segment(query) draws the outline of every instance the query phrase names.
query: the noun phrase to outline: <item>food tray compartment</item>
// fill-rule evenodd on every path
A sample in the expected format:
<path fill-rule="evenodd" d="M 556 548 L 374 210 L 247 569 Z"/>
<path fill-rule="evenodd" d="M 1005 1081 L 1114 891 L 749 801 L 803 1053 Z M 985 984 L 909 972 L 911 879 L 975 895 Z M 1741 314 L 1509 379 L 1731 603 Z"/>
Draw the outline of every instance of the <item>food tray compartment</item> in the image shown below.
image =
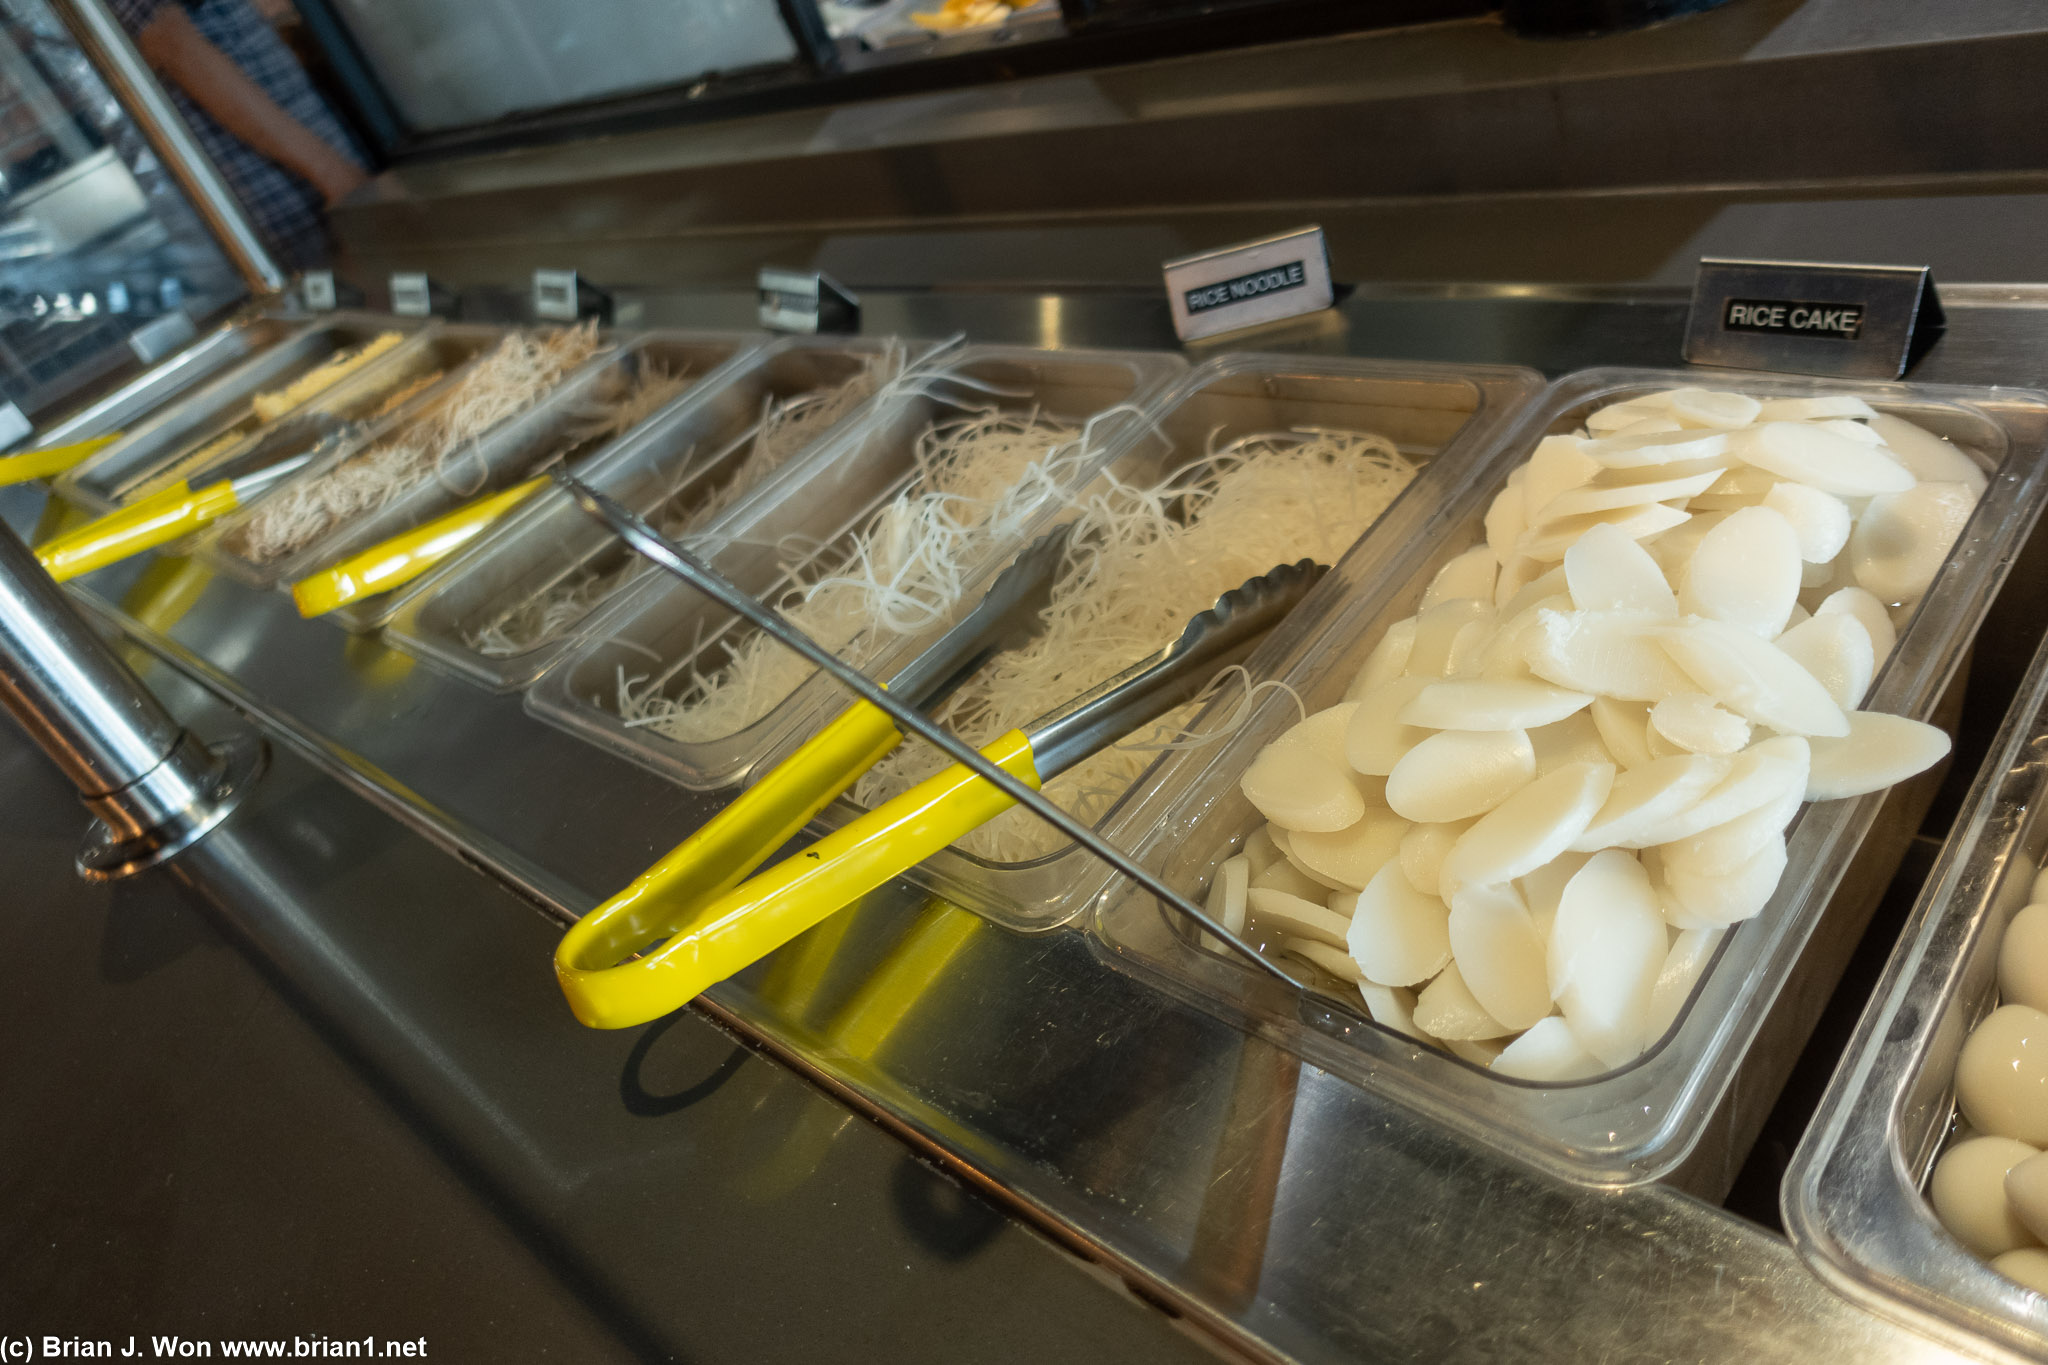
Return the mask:
<path fill-rule="evenodd" d="M 515 690 L 531 682 L 580 639 L 582 626 L 649 567 L 560 490 L 547 489 L 508 520 L 502 531 L 424 579 L 396 606 L 387 635 L 403 648 L 495 691 Z M 583 476 L 590 484 L 651 520 L 687 513 L 714 495 L 748 455 L 764 406 L 843 383 L 893 346 L 914 359 L 926 346 L 887 339 L 787 338 L 750 353 L 717 385 L 698 385 L 686 400 L 615 446 Z M 553 639 L 510 654 L 488 654 L 470 644 L 477 633 L 566 582 L 588 575 L 615 576 L 619 585 Z M 864 417 L 865 403 L 818 434 L 809 445 L 831 441 Z M 799 462 L 795 453 L 752 492 L 764 490 Z"/>
<path fill-rule="evenodd" d="M 709 553 L 710 563 L 745 590 L 772 602 L 808 568 L 833 564 L 872 514 L 903 490 L 914 474 L 913 448 L 918 435 L 934 421 L 993 404 L 1009 411 L 1041 410 L 1076 424 L 1114 408 L 1129 408 L 1128 417 L 1097 422 L 1097 448 L 1106 463 L 1137 436 L 1139 410 L 1185 369 L 1178 357 L 1140 352 L 1042 351 L 1018 347 L 970 346 L 947 359 L 947 372 L 1001 390 L 1003 396 L 960 385 L 945 386 L 960 402 L 941 401 L 929 385 L 886 401 L 835 442 L 823 443 L 733 510 L 718 532 L 722 546 Z M 823 709 L 841 704 L 841 693 L 830 679 L 814 675 L 753 723 L 719 739 L 686 743 L 628 723 L 616 711 L 617 678 L 653 675 L 687 660 L 707 672 L 718 667 L 742 623 L 672 577 L 648 575 L 592 618 L 579 645 L 529 690 L 526 704 L 537 715 L 689 786 L 712 790 L 738 781 L 786 735 L 817 722 Z M 1015 545 L 992 547 L 969 580 L 968 595 L 1015 550 Z M 883 677 L 906 655 L 907 642 L 898 642 L 869 663 Z"/>
<path fill-rule="evenodd" d="M 327 451 L 355 441 L 381 420 L 428 398 L 477 356 L 495 346 L 504 330 L 485 326 L 437 324 L 411 337 L 372 363 L 338 381 L 234 445 L 200 459 L 191 454 L 159 467 L 120 491 L 123 503 L 150 495 L 182 479 L 195 486 L 222 477 L 240 477 L 310 453 L 321 463 Z"/>
<path fill-rule="evenodd" d="M 1236 961 L 1201 949 L 1151 898 L 1112 887 L 1100 899 L 1094 927 L 1111 958 L 1247 1026 L 1277 1031 L 1318 1064 L 1390 1093 L 1432 1116 L 1576 1182 L 1620 1186 L 1677 1173 L 1702 1192 L 1719 1188 L 1747 1143 L 1750 1119 L 1722 1106 L 1732 1092 L 1767 1109 L 1772 1094 L 1737 1085 L 1739 1068 L 1845 878 L 1856 890 L 1841 915 L 1866 914 L 1883 881 L 1852 865 L 1888 794 L 1806 806 L 1789 832 L 1789 868 L 1762 915 L 1730 932 L 1669 1033 L 1627 1066 L 1584 1081 L 1549 1086 L 1502 1077 L 1388 1030 L 1279 1000 Z M 1697 384 L 1774 398 L 1849 393 L 1952 439 L 1993 473 L 1984 497 L 1863 702 L 1863 708 L 1931 719 L 2048 488 L 2038 465 L 2048 434 L 2048 398 L 2030 391 L 1824 381 L 1727 372 L 1608 370 L 1575 373 L 1554 383 L 1483 460 L 1439 482 L 1432 497 L 1409 497 L 1340 575 L 1344 604 L 1279 668 L 1312 712 L 1335 703 L 1387 625 L 1409 614 L 1438 567 L 1479 539 L 1481 517 L 1507 476 L 1547 433 L 1572 431 L 1596 408 L 1650 391 Z M 1178 886 L 1199 896 L 1217 863 L 1260 822 L 1236 782 L 1259 749 L 1294 722 L 1292 699 L 1264 699 L 1247 725 L 1215 753 L 1174 767 L 1107 832 Z M 1902 804 L 1929 799 L 1932 783 L 1925 776 L 1891 791 Z M 1903 840 L 1877 840 L 1865 856 L 1895 865 Z"/>
<path fill-rule="evenodd" d="M 428 415 L 447 390 L 423 397 L 325 460 L 319 461 L 254 504 L 216 524 L 202 543 L 210 556 L 232 574 L 259 586 L 291 583 L 476 498 L 529 477 L 537 464 L 559 452 L 588 421 L 591 401 L 634 379 L 650 365 L 693 377 L 692 389 L 734 356 L 748 340 L 743 334 L 661 335 L 649 333 L 599 351 L 532 404 L 483 433 L 461 457 L 461 471 L 482 481 L 460 492 L 432 475 L 410 486 L 378 508 L 332 527 L 318 539 L 275 561 L 258 565 L 239 551 L 239 530 L 270 501 L 301 480 L 314 478 L 376 442 L 402 435 L 404 427 Z M 352 631 L 376 629 L 395 607 L 398 594 L 380 594 L 330 614 Z M 573 461 L 586 461 L 616 437 L 593 437 L 574 453 Z"/>
<path fill-rule="evenodd" d="M 1117 459 L 1111 472 L 1127 483 L 1142 487 L 1159 483 L 1190 463 L 1247 436 L 1317 427 L 1384 435 L 1421 468 L 1400 499 L 1436 497 L 1431 469 L 1456 470 L 1484 451 L 1487 442 L 1543 384 L 1536 372 L 1518 368 L 1359 360 L 1246 353 L 1223 356 L 1193 370 L 1164 397 L 1149 418 L 1148 431 Z M 1099 888 L 1106 874 L 1101 862 L 1069 843 L 1058 850 L 1024 862 L 998 862 L 958 848 L 946 848 L 911 871 L 910 878 L 991 919 L 1025 929 L 1060 924 L 1086 906 L 1086 892 Z M 1268 677 L 1270 664 L 1341 599 L 1335 590 L 1342 573 L 1312 591 L 1246 662 L 1253 679 Z M 1170 750 L 1152 764 L 1097 823 L 1100 829 L 1177 759 Z M 824 824 L 837 827 L 865 813 L 866 807 L 843 797 L 820 817 Z M 1354 555 L 1394 513 L 1392 506 L 1354 547 Z M 1241 694 L 1232 690 L 1210 714 L 1231 710 Z"/>
<path fill-rule="evenodd" d="M 2031 884 L 2048 854 L 2048 642 L 2043 643 L 2019 689 L 1786 1177 L 1781 1197 L 1786 1229 L 1801 1253 L 1829 1283 L 1859 1302 L 1976 1350 L 1980 1333 L 2034 1356 L 2048 1355 L 2048 1299 L 1999 1274 L 1941 1227 L 1924 1193 L 1929 1172 L 1957 1124 L 1954 1078 L 1958 1054 L 1973 1028 L 1999 1003 L 1996 965 L 2005 927 L 2028 901 Z"/>
<path fill-rule="evenodd" d="M 310 325 L 254 356 L 176 404 L 159 411 L 56 481 L 56 491 L 66 500 L 99 512 L 110 511 L 132 498 L 139 486 L 157 470 L 234 432 L 246 436 L 262 427 L 250 406 L 256 395 L 283 388 L 343 352 L 363 345 L 384 333 L 422 330 L 406 320 L 364 316 L 332 319 Z M 405 347 L 403 343 L 364 368 L 376 368 Z"/>
<path fill-rule="evenodd" d="M 230 368 L 290 337 L 303 326 L 301 322 L 265 316 L 257 316 L 224 324 L 82 408 L 72 412 L 40 432 L 33 448 L 45 448 L 113 433 L 144 420 L 190 390 L 217 377 Z"/>

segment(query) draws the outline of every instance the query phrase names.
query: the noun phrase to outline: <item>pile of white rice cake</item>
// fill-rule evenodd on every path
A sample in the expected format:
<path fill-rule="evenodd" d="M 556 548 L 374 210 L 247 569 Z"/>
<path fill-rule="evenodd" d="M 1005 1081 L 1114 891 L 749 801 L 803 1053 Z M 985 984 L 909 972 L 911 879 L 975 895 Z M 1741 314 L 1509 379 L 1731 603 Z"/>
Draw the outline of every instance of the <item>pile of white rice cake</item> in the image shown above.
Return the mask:
<path fill-rule="evenodd" d="M 1244 794 L 1269 822 L 1216 871 L 1209 906 L 1267 953 L 1290 955 L 1358 988 L 1375 1020 L 1510 1076 L 1556 1083 L 1623 1066 L 1667 1031 L 1729 926 L 1762 912 L 1786 868 L 1785 830 L 1803 802 L 1862 795 L 1926 770 L 1949 751 L 1947 735 L 1915 720 L 1855 710 L 1973 510 L 1986 481 L 1975 461 L 1948 442 L 1850 396 L 1759 400 L 1735 393 L 1680 388 L 1596 410 L 1581 433 L 1548 437 L 1510 477 L 1485 518 L 1485 540 L 1444 565 L 1413 616 L 1389 626 L 1338 705 L 1308 717 L 1265 748 L 1241 777 Z"/>

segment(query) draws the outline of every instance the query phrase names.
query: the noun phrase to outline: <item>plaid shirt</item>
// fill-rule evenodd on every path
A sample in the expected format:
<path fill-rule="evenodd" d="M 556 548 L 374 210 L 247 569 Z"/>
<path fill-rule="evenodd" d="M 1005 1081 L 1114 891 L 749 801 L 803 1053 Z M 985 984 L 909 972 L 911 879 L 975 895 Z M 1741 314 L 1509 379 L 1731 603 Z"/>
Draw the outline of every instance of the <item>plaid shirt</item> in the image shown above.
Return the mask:
<path fill-rule="evenodd" d="M 358 165 L 366 160 L 275 31 L 243 0 L 109 0 L 109 8 L 132 37 L 140 33 L 165 3 L 182 3 L 200 34 L 225 55 L 290 116 Z M 167 82 L 166 90 L 203 149 L 235 193 L 255 228 L 285 270 L 303 269 L 323 263 L 329 252 L 321 196 L 311 184 L 265 157 L 218 124 L 182 90 Z"/>

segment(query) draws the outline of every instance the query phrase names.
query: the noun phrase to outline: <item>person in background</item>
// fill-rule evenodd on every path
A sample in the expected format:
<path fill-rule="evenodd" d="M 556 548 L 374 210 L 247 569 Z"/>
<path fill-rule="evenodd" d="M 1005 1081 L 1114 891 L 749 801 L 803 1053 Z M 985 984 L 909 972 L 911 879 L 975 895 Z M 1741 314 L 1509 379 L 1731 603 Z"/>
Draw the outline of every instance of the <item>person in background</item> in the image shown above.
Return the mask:
<path fill-rule="evenodd" d="M 323 264 L 331 251 L 322 207 L 338 202 L 367 178 L 360 152 L 277 33 L 247 0 L 109 0 L 109 6 L 160 78 L 206 154 L 215 163 L 281 267 L 297 271 Z"/>

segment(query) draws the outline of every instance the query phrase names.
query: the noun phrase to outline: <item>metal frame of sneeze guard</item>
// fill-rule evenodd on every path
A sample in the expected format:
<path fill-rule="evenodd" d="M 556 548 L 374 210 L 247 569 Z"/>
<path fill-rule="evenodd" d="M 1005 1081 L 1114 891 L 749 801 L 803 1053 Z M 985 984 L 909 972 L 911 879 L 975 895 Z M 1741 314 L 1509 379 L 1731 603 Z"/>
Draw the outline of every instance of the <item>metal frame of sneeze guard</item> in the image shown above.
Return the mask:
<path fill-rule="evenodd" d="M 2048 642 L 2038 649 L 1841 1061 L 1792 1161 L 1781 1194 L 1786 1230 L 1803 1257 L 1835 1288 L 1854 1300 L 1976 1353 L 1984 1335 L 2037 1358 L 2048 1353 L 2048 1300 L 1993 1270 L 1939 1226 L 1922 1186 L 1953 1125 L 1955 1061 L 1969 1032 L 1998 1002 L 1996 963 L 2006 925 L 2030 899 L 2031 883 L 2048 855 Z"/>
<path fill-rule="evenodd" d="M 1878 794 L 1806 806 L 1790 831 L 1790 867 L 1763 914 L 1730 932 L 1670 1032 L 1632 1064 L 1585 1081 L 1549 1087 L 1505 1078 L 1383 1028 L 1318 1031 L 1270 1017 L 1241 998 L 1242 974 L 1173 930 L 1143 898 L 1111 891 L 1099 897 L 1093 927 L 1109 959 L 1244 1026 L 1279 1031 L 1308 1059 L 1573 1182 L 1611 1187 L 1662 1178 L 1704 1161 L 1720 1171 L 1737 1118 L 1722 1107 L 1750 1050 L 1886 800 Z M 1825 381 L 1708 371 L 1592 370 L 1555 382 L 1483 459 L 1439 483 L 1430 498 L 1409 499 L 1378 544 L 1323 589 L 1351 596 L 1282 667 L 1312 711 L 1334 703 L 1386 626 L 1409 613 L 1438 566 L 1477 541 L 1480 518 L 1507 475 L 1546 433 L 1574 428 L 1589 409 L 1649 390 L 1703 384 L 1782 398 L 1848 392 L 1953 437 L 1992 471 L 1986 493 L 1863 705 L 1926 719 L 1941 700 L 2018 546 L 2048 499 L 2048 395 L 2022 390 Z M 1197 888 L 1258 820 L 1237 788 L 1236 774 L 1295 717 L 1291 699 L 1271 698 L 1215 755 L 1171 772 L 1117 826 L 1142 838 L 1134 850 L 1184 887 Z"/>

